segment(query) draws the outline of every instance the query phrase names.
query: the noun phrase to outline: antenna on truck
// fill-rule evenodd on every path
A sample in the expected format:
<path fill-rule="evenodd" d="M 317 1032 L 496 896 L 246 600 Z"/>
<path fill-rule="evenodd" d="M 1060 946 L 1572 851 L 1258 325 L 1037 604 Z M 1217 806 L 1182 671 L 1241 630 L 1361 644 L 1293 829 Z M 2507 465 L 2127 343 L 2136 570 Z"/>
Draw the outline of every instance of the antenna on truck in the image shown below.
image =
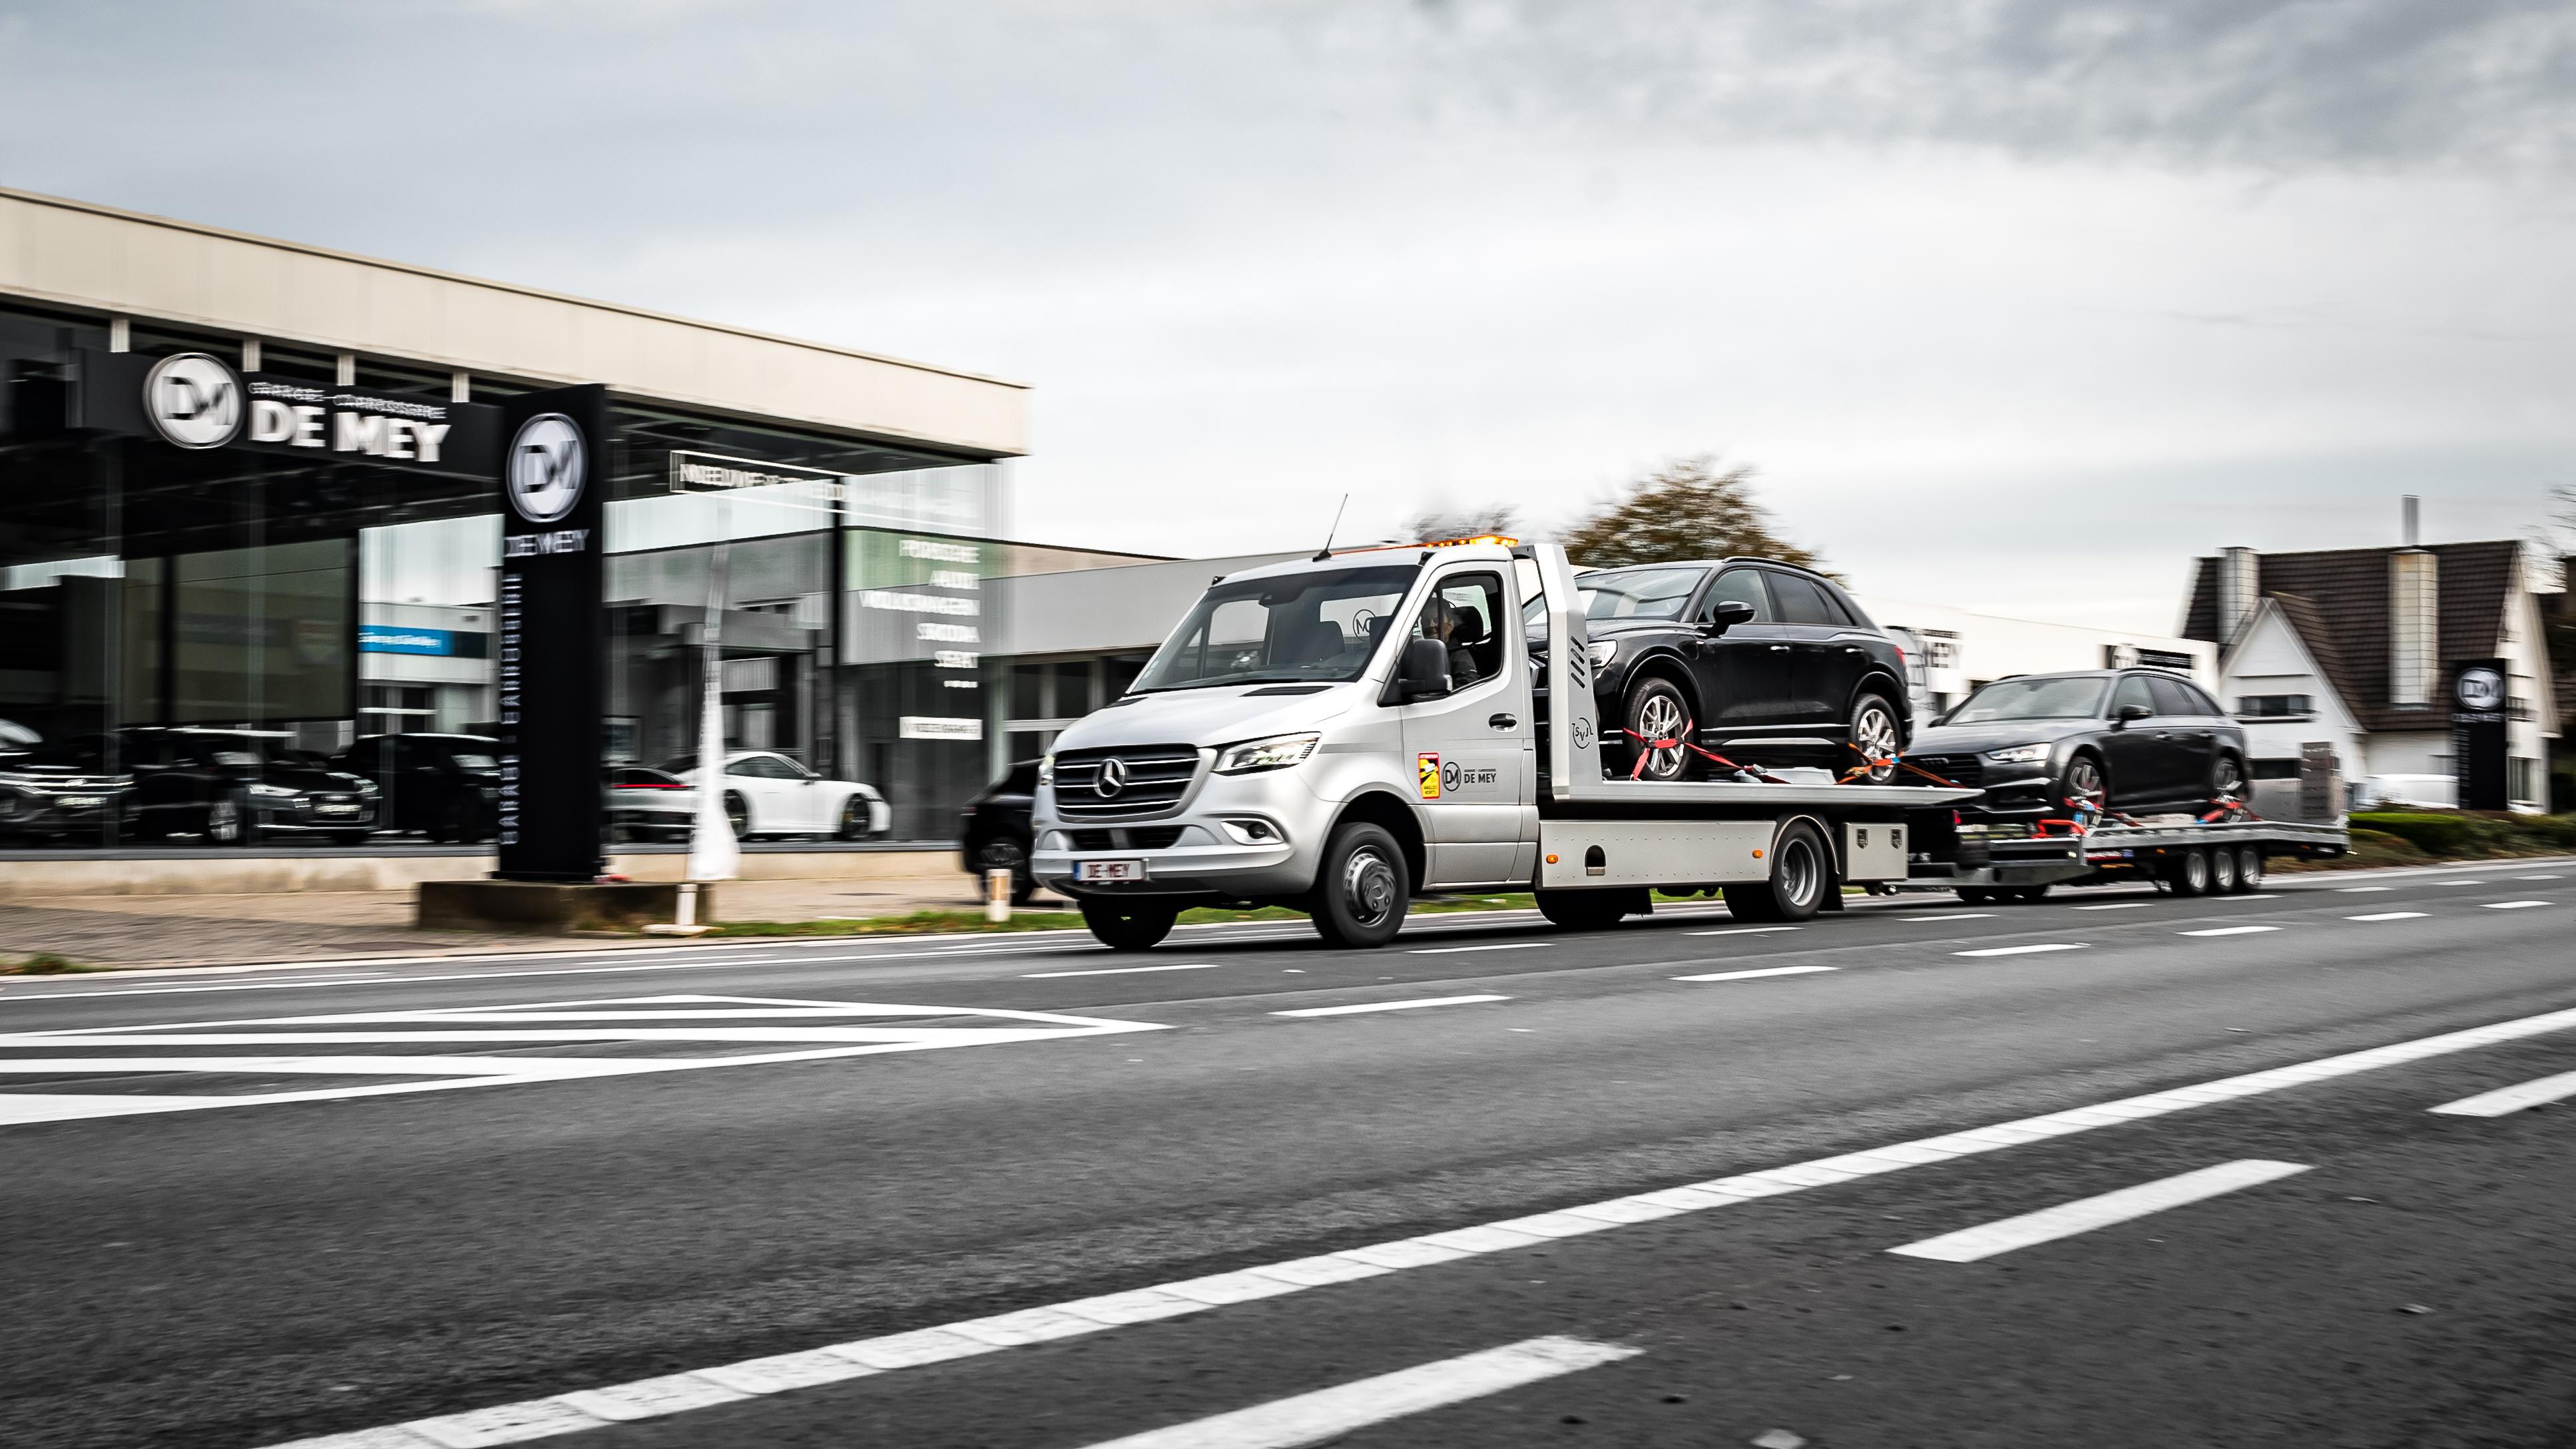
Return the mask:
<path fill-rule="evenodd" d="M 1338 522 L 1346 509 L 1349 496 L 1347 491 L 1342 497 L 1322 548 L 1313 557 L 1313 561 L 1327 561 L 1331 555 L 1331 544 L 1338 530 Z"/>

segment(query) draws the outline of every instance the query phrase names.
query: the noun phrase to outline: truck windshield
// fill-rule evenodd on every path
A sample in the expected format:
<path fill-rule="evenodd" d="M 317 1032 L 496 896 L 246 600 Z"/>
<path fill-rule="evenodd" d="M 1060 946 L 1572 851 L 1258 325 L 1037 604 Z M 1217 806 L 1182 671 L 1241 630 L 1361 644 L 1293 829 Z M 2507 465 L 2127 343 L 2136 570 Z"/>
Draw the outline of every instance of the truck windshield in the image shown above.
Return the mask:
<path fill-rule="evenodd" d="M 1418 571 L 1418 564 L 1340 568 L 1221 584 L 1210 589 L 1137 677 L 1131 692 L 1142 693 L 1176 689 L 1273 682 L 1341 682 L 1357 678 L 1385 636 Z"/>
<path fill-rule="evenodd" d="M 2107 680 L 2100 677 L 2055 677 L 1996 681 L 1978 689 L 1940 723 L 1947 724 L 1972 724 L 1998 721 L 2094 717 L 2098 712 Z"/>

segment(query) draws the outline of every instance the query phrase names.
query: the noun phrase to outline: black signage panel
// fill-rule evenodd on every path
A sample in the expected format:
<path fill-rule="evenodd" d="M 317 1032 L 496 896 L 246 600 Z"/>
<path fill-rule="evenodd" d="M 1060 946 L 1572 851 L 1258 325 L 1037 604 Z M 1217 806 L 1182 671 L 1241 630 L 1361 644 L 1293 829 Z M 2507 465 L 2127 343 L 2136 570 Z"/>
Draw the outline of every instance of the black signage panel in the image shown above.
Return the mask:
<path fill-rule="evenodd" d="M 488 404 L 456 403 L 434 396 L 330 385 L 264 373 L 243 374 L 210 353 L 182 353 L 164 357 L 83 350 L 80 427 L 159 438 L 190 450 L 226 448 L 372 464 L 478 478 L 495 478 L 500 468 L 502 409 Z"/>
<path fill-rule="evenodd" d="M 2452 665 L 2450 685 L 2452 742 L 2458 806 L 2463 809 L 2500 811 L 2508 808 L 2508 665 L 2503 659 L 2457 661 Z"/>
<path fill-rule="evenodd" d="M 501 471 L 503 543 L 496 612 L 496 701 L 502 782 L 497 834 L 500 879 L 588 882 L 601 872 L 605 631 L 603 517 L 609 475 L 607 390 L 593 384 L 511 397 L 501 410 L 507 445 Z"/>

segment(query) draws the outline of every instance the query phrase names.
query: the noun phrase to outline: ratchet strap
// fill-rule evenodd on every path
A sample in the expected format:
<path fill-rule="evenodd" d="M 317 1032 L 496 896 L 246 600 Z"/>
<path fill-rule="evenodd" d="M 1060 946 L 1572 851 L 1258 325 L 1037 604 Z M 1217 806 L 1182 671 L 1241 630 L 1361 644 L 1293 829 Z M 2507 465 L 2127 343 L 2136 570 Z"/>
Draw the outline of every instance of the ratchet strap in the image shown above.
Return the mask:
<path fill-rule="evenodd" d="M 1675 738 L 1651 739 L 1633 730 L 1623 728 L 1618 732 L 1638 744 L 1637 756 L 1628 779 L 1639 779 L 1650 755 L 1664 750 L 1679 749 L 1687 751 L 1735 773 L 1761 783 L 1790 783 L 1764 771 L 1759 766 L 1743 766 L 1693 742 L 1694 722 L 1686 717 Z"/>

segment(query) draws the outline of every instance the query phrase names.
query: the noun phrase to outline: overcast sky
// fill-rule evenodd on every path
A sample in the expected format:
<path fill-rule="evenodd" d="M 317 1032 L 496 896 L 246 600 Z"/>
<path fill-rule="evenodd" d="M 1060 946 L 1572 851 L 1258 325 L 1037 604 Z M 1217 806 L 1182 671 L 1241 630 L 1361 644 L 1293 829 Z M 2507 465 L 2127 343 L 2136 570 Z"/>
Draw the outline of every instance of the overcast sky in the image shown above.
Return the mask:
<path fill-rule="evenodd" d="M 1386 536 L 1421 508 L 1506 503 L 1555 524 L 1662 458 L 1707 452 L 1754 464 L 1783 527 L 1869 594 L 2169 630 L 2190 556 L 2236 542 L 2278 549 L 2393 543 L 2401 492 L 2421 492 L 2433 539 L 2520 535 L 2576 466 L 2576 11 L 2505 0 L 2162 0 L 2133 4 L 1920 0 L 1141 3 L 1017 0 L 933 4 L 275 0 L 227 5 L 0 5 L 1 183 L 934 361 L 1034 384 L 1035 455 L 1017 465 L 1019 536 L 1161 552 L 1232 553 L 1317 542 L 1340 494 L 1353 494 L 1345 537 Z"/>

